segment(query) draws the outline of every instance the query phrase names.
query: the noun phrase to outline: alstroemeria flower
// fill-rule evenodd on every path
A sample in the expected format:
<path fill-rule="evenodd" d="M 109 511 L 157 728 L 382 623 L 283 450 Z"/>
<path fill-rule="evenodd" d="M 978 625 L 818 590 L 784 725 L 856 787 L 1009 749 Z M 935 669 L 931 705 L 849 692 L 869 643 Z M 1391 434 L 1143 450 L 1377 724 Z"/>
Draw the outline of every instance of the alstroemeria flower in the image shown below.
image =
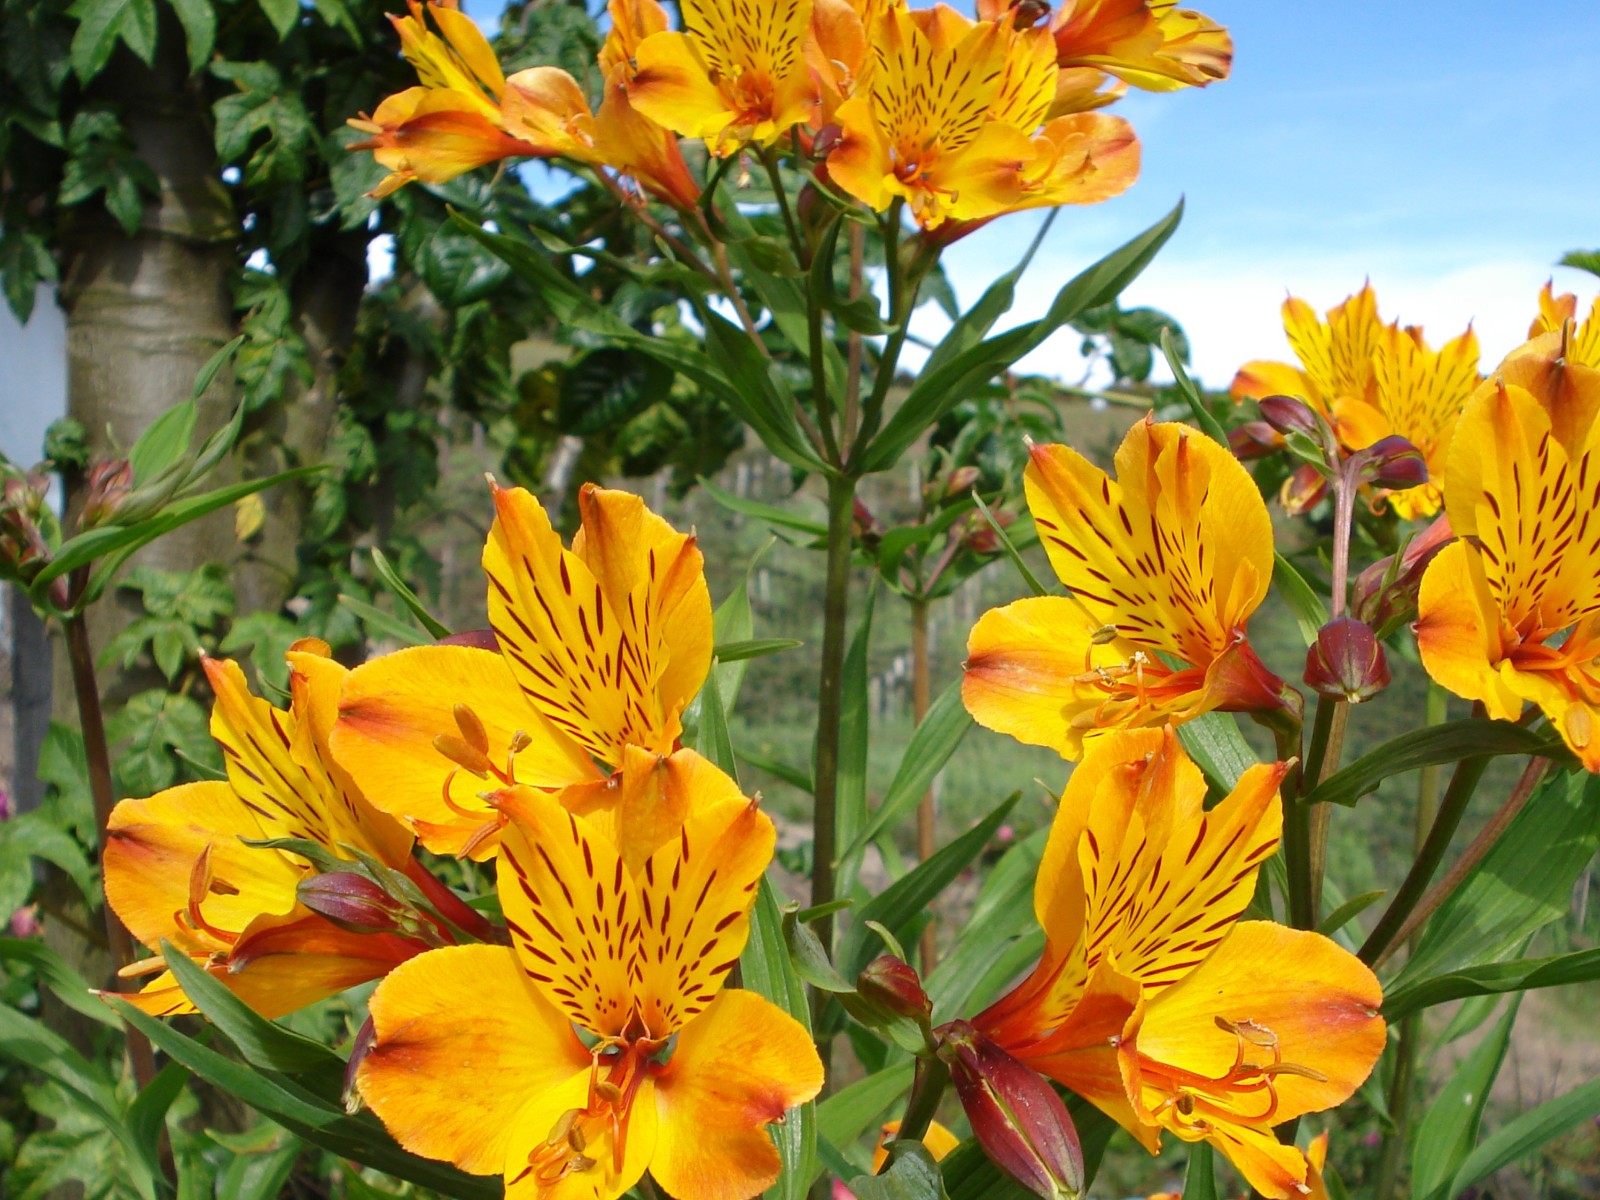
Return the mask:
<path fill-rule="evenodd" d="M 498 890 L 514 947 L 452 947 L 418 957 L 387 978 L 370 1000 L 376 1039 L 357 1076 L 363 1097 L 404 1147 L 479 1174 L 503 1174 L 510 1200 L 614 1200 L 649 1172 L 664 1191 L 680 1200 L 743 1200 L 772 1184 L 780 1162 L 765 1126 L 820 1090 L 823 1070 L 804 1027 L 753 992 L 721 987 L 747 939 L 750 907 L 776 841 L 772 824 L 724 775 L 707 766 L 684 818 L 644 828 L 618 823 L 622 844 L 548 794 L 514 787 L 497 798 L 508 819 L 498 862 Z"/>
<path fill-rule="evenodd" d="M 1529 338 L 1534 339 L 1542 335 L 1560 332 L 1568 321 L 1574 322 L 1576 326 L 1567 340 L 1565 348 L 1568 361 L 1600 371 L 1600 294 L 1592 302 L 1587 316 L 1581 323 L 1577 323 L 1577 298 L 1575 294 L 1565 293 L 1558 297 L 1553 294 L 1553 283 L 1548 281 L 1541 291 L 1539 301 L 1540 312 L 1530 326 Z"/>
<path fill-rule="evenodd" d="M 1251 766 L 1227 798 L 1207 812 L 1205 781 L 1169 729 L 1120 732 L 1095 742 L 1069 780 L 1051 830 L 1035 888 L 1035 911 L 1046 935 L 1046 949 L 1034 973 L 972 1022 L 1010 1054 L 1087 1098 L 1155 1152 L 1163 1129 L 1187 1141 L 1211 1141 L 1265 1197 L 1290 1198 L 1305 1188 L 1310 1168 L 1301 1150 L 1277 1142 L 1272 1126 L 1340 1104 L 1365 1080 L 1386 1042 L 1379 984 L 1368 967 L 1326 937 L 1265 922 L 1238 922 L 1254 893 L 1260 866 L 1277 847 L 1282 818 L 1278 789 L 1284 764 Z"/>
<path fill-rule="evenodd" d="M 568 551 L 536 498 L 523 489 L 492 489 L 497 516 L 483 553 L 493 649 L 458 644 L 414 647 L 380 657 L 353 670 L 344 687 L 333 745 L 340 762 L 378 807 L 406 821 L 426 848 L 439 853 L 491 854 L 500 816 L 479 794 L 515 783 L 554 790 L 578 783 L 600 784 L 624 765 L 627 746 L 658 755 L 672 752 L 681 731 L 681 713 L 706 679 L 712 652 L 711 605 L 694 537 L 678 533 L 633 495 L 586 485 L 578 495 L 582 525 Z"/>
<path fill-rule="evenodd" d="M 884 9 L 867 32 L 877 62 L 834 115 L 841 132 L 827 159 L 830 177 L 842 188 L 878 211 L 903 198 L 923 228 L 936 229 L 946 221 L 973 222 L 1026 207 L 1100 201 L 1127 188 L 1138 172 L 1138 145 L 1126 121 L 1097 115 L 1060 118 L 1040 130 L 1054 94 L 1057 72 L 1049 39 L 1044 30 L 1017 30 L 1005 21 L 972 21 L 945 5 L 926 10 Z"/>
<path fill-rule="evenodd" d="M 411 857 L 411 835 L 395 819 L 373 809 L 329 753 L 328 738 L 345 669 L 329 657 L 327 644 L 305 639 L 290 650 L 292 701 L 287 713 L 252 695 L 237 664 L 208 658 L 204 666 L 216 698 L 210 730 L 224 752 L 228 779 L 180 785 L 148 798 L 123 800 L 112 812 L 103 856 L 107 900 L 133 935 L 153 950 L 164 939 L 196 961 L 263 1015 L 278 1016 L 381 975 L 429 946 L 431 941 L 385 933 L 356 933 L 335 925 L 299 903 L 297 887 L 315 874 L 310 863 L 292 852 L 246 845 L 244 841 L 289 838 L 313 841 L 330 854 L 353 861 L 356 849 L 409 876 L 446 915 L 470 920 L 469 912 Z M 194 1011 L 169 972 L 163 972 L 130 1001 L 158 1016 Z M 159 957 L 125 968 L 124 975 L 144 975 L 165 966 Z M 431 945 L 449 939 L 441 927 Z"/>
<path fill-rule="evenodd" d="M 749 144 L 768 147 L 795 127 L 811 122 L 818 98 L 804 55 L 805 41 L 811 20 L 811 0 L 788 0 L 780 5 L 752 9 L 731 0 L 682 0 L 683 32 L 657 31 L 640 42 L 634 55 L 634 75 L 628 90 L 634 107 L 660 125 L 687 137 L 702 138 L 713 155 L 724 158 Z"/>
<path fill-rule="evenodd" d="M 1264 667 L 1246 640 L 1246 622 L 1267 593 L 1273 565 L 1271 519 L 1251 477 L 1226 449 L 1183 425 L 1145 420 L 1133 426 L 1117 452 L 1115 480 L 1068 446 L 1034 446 L 1024 480 L 1027 500 L 1053 568 L 1073 595 L 1024 599 L 983 614 L 969 637 L 963 700 L 977 722 L 1031 744 L 1049 746 L 1071 760 L 1082 756 L 1085 738 L 1112 728 L 1144 727 L 1184 721 L 1216 709 L 1235 711 L 1282 707 L 1284 684 Z"/>
<path fill-rule="evenodd" d="M 1600 490 L 1600 420 L 1600 373 L 1567 360 L 1560 347 L 1561 334 L 1547 334 L 1505 362 L 1497 376 L 1476 393 L 1457 425 L 1444 485 L 1446 513 L 1459 540 L 1438 553 L 1423 575 L 1415 630 L 1424 667 L 1440 685 L 1463 697 L 1482 702 L 1491 718 L 1517 721 L 1527 702 L 1536 703 L 1589 771 L 1600 771 Z"/>

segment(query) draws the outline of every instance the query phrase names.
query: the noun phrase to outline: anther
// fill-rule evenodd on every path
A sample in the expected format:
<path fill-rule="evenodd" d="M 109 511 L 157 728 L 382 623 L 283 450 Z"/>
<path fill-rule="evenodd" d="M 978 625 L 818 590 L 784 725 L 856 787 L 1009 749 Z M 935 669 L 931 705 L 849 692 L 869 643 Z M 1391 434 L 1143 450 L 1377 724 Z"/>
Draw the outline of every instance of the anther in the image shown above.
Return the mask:
<path fill-rule="evenodd" d="M 453 709 L 453 714 L 462 738 L 471 746 L 481 754 L 488 754 L 489 742 L 486 730 L 481 720 L 468 705 L 457 703 Z"/>
<path fill-rule="evenodd" d="M 442 755 L 470 773 L 481 779 L 487 779 L 493 771 L 493 765 L 485 754 L 462 738 L 454 734 L 445 733 L 436 735 L 433 739 L 433 747 Z"/>

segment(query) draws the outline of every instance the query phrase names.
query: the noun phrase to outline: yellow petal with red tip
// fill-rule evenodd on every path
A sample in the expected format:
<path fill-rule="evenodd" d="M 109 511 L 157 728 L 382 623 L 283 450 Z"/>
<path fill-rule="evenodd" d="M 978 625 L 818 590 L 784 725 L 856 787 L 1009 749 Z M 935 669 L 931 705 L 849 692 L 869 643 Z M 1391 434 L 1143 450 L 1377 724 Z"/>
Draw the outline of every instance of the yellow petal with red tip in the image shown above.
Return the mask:
<path fill-rule="evenodd" d="M 759 1194 L 776 1180 L 781 1163 L 765 1126 L 781 1118 L 787 1110 L 816 1096 L 824 1075 L 810 1037 L 799 1023 L 765 999 L 744 990 L 725 990 L 701 1015 L 683 1028 L 669 1063 L 656 1082 L 655 1100 L 659 1118 L 657 1142 L 650 1169 L 657 1183 L 678 1200 L 739 1200 Z"/>
<path fill-rule="evenodd" d="M 121 800 L 109 820 L 104 857 L 105 886 L 109 903 L 135 938 L 154 950 L 163 938 L 194 954 L 225 950 L 230 943 L 195 926 L 187 916 L 196 864 L 208 856 L 209 877 L 200 881 L 202 892 L 198 899 L 209 925 L 235 935 L 259 913 L 287 912 L 295 905 L 295 888 L 304 873 L 282 854 L 246 847 L 240 838 L 258 839 L 274 835 L 223 781 L 210 781 L 177 786 L 146 799 Z"/>
<path fill-rule="evenodd" d="M 509 759 L 515 780 L 533 787 L 558 788 L 602 776 L 583 748 L 552 725 L 528 702 L 500 653 L 466 646 L 444 645 L 409 648 L 377 658 L 352 670 L 344 681 L 338 722 L 330 736 L 334 755 L 374 805 L 413 826 L 424 846 L 439 854 L 459 854 L 484 825 L 498 823 L 498 815 L 478 794 L 503 785 L 459 769 L 433 745 L 439 735 L 460 736 L 454 709 L 459 703 L 471 709 L 486 730 L 489 759 L 503 771 Z M 512 758 L 508 752 L 518 731 L 530 735 L 530 744 Z M 445 780 L 450 779 L 448 804 L 444 798 Z M 492 853 L 492 844 L 484 843 L 480 853 Z"/>
<path fill-rule="evenodd" d="M 1423 665 L 1434 680 L 1456 695 L 1484 702 L 1488 715 L 1496 719 L 1517 720 L 1523 708 L 1521 697 L 1504 685 L 1495 666 L 1506 654 L 1498 632 L 1499 614 L 1487 587 L 1477 549 L 1459 541 L 1442 549 L 1425 570 L 1419 594 L 1419 616 L 1414 628 Z"/>
<path fill-rule="evenodd" d="M 1273 395 L 1288 395 L 1308 400 L 1313 390 L 1302 371 L 1287 363 L 1264 360 L 1253 360 L 1240 368 L 1230 386 L 1230 397 L 1236 401 L 1247 399 L 1261 399 Z"/>
<path fill-rule="evenodd" d="M 195 959 L 210 975 L 262 1017 L 276 1019 L 388 973 L 395 965 L 392 961 L 337 955 L 300 954 L 264 957 L 242 972 L 231 972 L 226 964 L 212 964 L 203 959 Z M 162 1017 L 192 1014 L 197 1011 L 169 972 L 162 972 L 137 993 L 117 995 L 150 1015 Z"/>
<path fill-rule="evenodd" d="M 1277 1101 L 1271 1125 L 1341 1104 L 1365 1081 L 1386 1042 L 1386 1025 L 1379 1013 L 1383 996 L 1376 977 L 1359 959 L 1324 936 L 1261 921 L 1242 922 L 1206 962 L 1147 1005 L 1136 1046 L 1142 1057 L 1215 1078 L 1233 1068 L 1240 1039 L 1218 1026 L 1217 1018 L 1269 1031 L 1272 1049 L 1247 1047 L 1247 1061 L 1270 1061 L 1274 1056 L 1309 1073 L 1287 1071 L 1272 1075 Z"/>
<path fill-rule="evenodd" d="M 573 1079 L 586 1091 L 590 1056 L 564 1017 L 541 998 L 523 977 L 512 950 L 475 944 L 438 950 L 416 957 L 389 974 L 369 1001 L 376 1041 L 357 1073 L 361 1095 L 399 1142 L 415 1153 L 447 1160 L 475 1174 L 497 1174 L 505 1170 L 518 1128 L 508 1117 Z"/>
<path fill-rule="evenodd" d="M 560 68 L 541 66 L 516 72 L 507 81 L 500 111 L 508 133 L 547 153 L 593 162 L 595 137 L 594 118 L 584 94 L 572 76 Z"/>
<path fill-rule="evenodd" d="M 701 192 L 680 150 L 677 137 L 633 107 L 625 83 L 608 83 L 604 99 L 595 119 L 595 152 L 604 163 L 633 178 L 638 184 L 661 200 L 683 209 L 695 208 Z"/>
<path fill-rule="evenodd" d="M 723 95 L 712 80 L 709 67 L 694 41 L 686 33 L 666 31 L 646 37 L 636 53 L 636 66 L 628 91 L 633 107 L 657 123 L 684 136 L 714 141 L 734 118 Z"/>

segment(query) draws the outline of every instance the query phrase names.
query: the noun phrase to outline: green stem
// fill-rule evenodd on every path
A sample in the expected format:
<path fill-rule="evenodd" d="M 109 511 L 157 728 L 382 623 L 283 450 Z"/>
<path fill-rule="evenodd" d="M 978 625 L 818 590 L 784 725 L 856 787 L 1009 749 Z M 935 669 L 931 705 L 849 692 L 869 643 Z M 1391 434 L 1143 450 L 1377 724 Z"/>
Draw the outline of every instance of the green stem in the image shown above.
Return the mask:
<path fill-rule="evenodd" d="M 1422 896 L 1444 856 L 1489 761 L 1488 757 L 1474 757 L 1458 762 L 1440 805 L 1438 813 L 1408 874 L 1375 927 L 1359 951 L 1359 957 L 1370 966 L 1383 960 L 1398 943 L 1398 935 Z"/>
<path fill-rule="evenodd" d="M 939 1059 L 929 1054 L 917 1057 L 914 1078 L 906 1109 L 896 1136 L 898 1141 L 921 1141 L 936 1114 L 950 1078 L 948 1067 Z M 896 1157 L 891 1153 L 879 1173 L 887 1171 Z"/>
<path fill-rule="evenodd" d="M 1401 1022 L 1395 1069 L 1388 1095 L 1388 1105 L 1394 1128 L 1384 1140 L 1376 1179 L 1375 1200 L 1392 1200 L 1396 1197 L 1402 1161 L 1408 1138 L 1412 1092 L 1421 1028 L 1421 1013 L 1405 1017 Z"/>
<path fill-rule="evenodd" d="M 95 816 L 97 849 L 103 850 L 114 803 L 110 755 L 85 617 L 80 611 L 62 618 L 84 745 L 86 764 Z M 108 950 L 114 971 L 133 962 L 136 955 L 133 938 L 107 902 L 103 911 Z M 125 1031 L 130 1064 L 137 1087 L 142 1090 L 156 1075 L 152 1045 L 142 1033 L 130 1026 Z M 87 580 L 87 569 L 74 577 L 73 595 L 81 595 Z M 117 989 L 128 990 L 127 982 L 115 976 Z"/>
<path fill-rule="evenodd" d="M 888 392 L 892 385 L 898 360 L 907 339 L 909 320 L 919 281 L 907 282 L 905 266 L 900 260 L 900 234 L 904 201 L 897 199 L 886 214 L 882 225 L 888 282 L 890 321 L 895 327 L 888 337 L 877 365 L 873 386 L 863 406 L 860 426 L 850 450 L 850 461 L 857 460 L 877 431 Z"/>
<path fill-rule="evenodd" d="M 828 479 L 828 530 L 823 639 L 819 677 L 818 714 L 814 786 L 812 906 L 826 905 L 835 898 L 835 860 L 837 853 L 837 799 L 842 710 L 842 687 L 852 543 L 851 534 L 856 479 L 850 475 L 834 475 Z M 819 991 L 813 993 L 813 1025 L 817 1032 L 818 1051 L 825 1068 L 829 1065 L 830 1043 L 821 1020 L 828 997 Z M 818 919 L 813 927 L 825 947 L 832 948 L 833 920 L 831 913 Z"/>
<path fill-rule="evenodd" d="M 929 600 L 920 595 L 910 600 L 912 633 L 912 696 L 914 725 L 919 727 L 926 716 L 931 700 L 931 675 L 928 640 Z M 919 800 L 917 819 L 917 841 L 919 862 L 927 862 L 936 850 L 936 816 L 934 795 L 931 787 Z M 920 942 L 919 967 L 924 978 L 931 974 L 937 962 L 937 911 L 930 909 L 928 922 L 924 928 Z"/>
<path fill-rule="evenodd" d="M 1312 916 L 1310 858 L 1311 826 L 1309 809 L 1301 797 L 1316 783 L 1298 760 L 1300 745 L 1298 732 L 1284 727 L 1274 727 L 1278 760 L 1292 764 L 1281 791 L 1285 798 L 1282 841 L 1287 879 L 1287 897 L 1290 922 L 1295 928 L 1314 929 L 1315 922 Z M 1312 756 L 1315 752 L 1317 732 L 1314 728 Z"/>
<path fill-rule="evenodd" d="M 1334 805 L 1323 803 L 1312 807 L 1309 817 L 1310 916 L 1313 928 L 1320 919 L 1326 869 L 1327 845 Z M 1350 705 L 1344 700 L 1320 696 L 1316 721 L 1321 724 L 1324 702 L 1331 711 L 1316 774 L 1312 780 L 1313 786 L 1324 781 L 1338 769 L 1347 727 Z"/>

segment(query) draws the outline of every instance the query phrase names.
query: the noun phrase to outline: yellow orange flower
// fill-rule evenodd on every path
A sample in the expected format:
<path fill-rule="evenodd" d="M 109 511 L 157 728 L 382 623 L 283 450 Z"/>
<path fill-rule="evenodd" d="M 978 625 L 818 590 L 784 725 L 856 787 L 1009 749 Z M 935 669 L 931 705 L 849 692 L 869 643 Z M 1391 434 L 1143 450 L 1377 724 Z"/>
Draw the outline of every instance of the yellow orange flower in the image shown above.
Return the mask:
<path fill-rule="evenodd" d="M 375 198 L 387 196 L 410 182 L 443 183 L 479 166 L 511 157 L 535 155 L 539 148 L 506 133 L 497 119 L 483 114 L 466 94 L 448 90 L 416 87 L 386 98 L 372 114 L 347 122 L 354 128 L 372 135 L 369 140 L 351 144 L 350 150 L 372 150 L 377 161 L 391 172 L 369 194 Z"/>
<path fill-rule="evenodd" d="M 941 1161 L 959 1146 L 960 1140 L 948 1128 L 936 1121 L 930 1121 L 926 1131 L 920 1140 L 935 1162 Z M 900 1120 L 890 1120 L 881 1126 L 877 1145 L 873 1151 L 872 1172 L 877 1174 L 888 1160 L 889 1144 L 897 1138 L 901 1125 Z"/>
<path fill-rule="evenodd" d="M 1205 781 L 1169 729 L 1120 732 L 1095 742 L 1068 782 L 1049 836 L 1035 891 L 1035 911 L 1046 933 L 1046 948 L 1035 972 L 973 1022 L 1009 1053 L 1089 1099 L 1155 1152 L 1163 1129 L 1186 1141 L 1208 1140 L 1227 1156 L 1261 1195 L 1281 1199 L 1303 1192 L 1311 1170 L 1303 1152 L 1277 1142 L 1272 1126 L 1343 1102 L 1367 1076 L 1386 1042 L 1378 982 L 1360 961 L 1321 935 L 1239 918 L 1253 896 L 1259 867 L 1277 846 L 1282 817 L 1277 791 L 1284 764 L 1252 766 L 1227 798 L 1207 812 Z"/>
<path fill-rule="evenodd" d="M 1270 518 L 1251 477 L 1225 449 L 1185 426 L 1145 420 L 1134 426 L 1117 452 L 1115 481 L 1068 446 L 1035 446 L 1024 480 L 1028 503 L 1052 565 L 1072 595 L 1025 599 L 984 614 L 970 634 L 963 690 L 965 705 L 979 723 L 1076 760 L 1083 752 L 1085 738 L 1108 730 L 1185 721 L 1209 711 L 1280 708 L 1284 684 L 1262 666 L 1246 639 L 1246 623 L 1268 590 L 1273 563 Z"/>
<path fill-rule="evenodd" d="M 1283 305 L 1283 325 L 1300 367 L 1269 361 L 1250 362 L 1240 369 L 1231 388 L 1234 399 L 1257 398 L 1276 393 L 1301 396 L 1338 428 L 1345 408 L 1351 402 L 1371 403 L 1375 394 L 1374 352 L 1384 335 L 1384 325 L 1378 316 L 1376 294 L 1369 284 L 1328 312 L 1324 321 L 1307 302 L 1291 296 Z"/>
<path fill-rule="evenodd" d="M 634 107 L 657 123 L 684 136 L 704 139 L 711 153 L 723 158 L 749 144 L 769 146 L 797 126 L 811 122 L 818 98 L 805 58 L 805 41 L 811 20 L 811 0 L 787 0 L 775 6 L 756 6 L 741 0 L 682 0 L 683 32 L 657 31 L 641 40 L 634 55 L 635 71 L 628 89 Z"/>
<path fill-rule="evenodd" d="M 1059 118 L 1041 129 L 1054 95 L 1057 72 L 1048 35 L 1042 30 L 1017 30 L 1007 21 L 971 21 L 944 4 L 928 10 L 884 9 L 868 32 L 876 60 L 866 79 L 834 113 L 841 132 L 827 159 L 831 178 L 851 194 L 879 211 L 903 198 L 924 228 L 935 229 L 946 221 L 972 222 L 1030 206 L 1098 202 L 1127 188 L 1138 173 L 1138 144 L 1126 121 L 1098 115 Z"/>
<path fill-rule="evenodd" d="M 628 747 L 653 755 L 670 754 L 681 731 L 681 713 L 707 677 L 712 649 L 710 602 L 694 537 L 677 533 L 636 496 L 586 485 L 578 496 L 582 525 L 568 551 L 537 500 L 523 489 L 493 489 L 497 516 L 484 551 L 491 636 L 484 645 L 435 645 L 402 650 L 357 667 L 346 682 L 332 739 L 338 758 L 376 805 L 407 822 L 425 847 L 440 853 L 491 854 L 499 814 L 478 793 L 515 782 L 553 790 L 584 782 L 603 787 L 611 774 L 625 765 Z"/>
<path fill-rule="evenodd" d="M 1491 718 L 1517 720 L 1527 703 L 1536 703 L 1587 769 L 1600 772 L 1600 568 L 1600 461 L 1594 456 L 1600 433 L 1600 373 L 1565 359 L 1558 333 L 1544 335 L 1510 358 L 1473 398 L 1457 425 L 1444 486 L 1446 513 L 1459 540 L 1438 553 L 1423 577 L 1415 629 L 1424 667 L 1441 686 L 1484 705 Z"/>
<path fill-rule="evenodd" d="M 290 650 L 292 701 L 287 713 L 250 694 L 241 670 L 232 662 L 207 658 L 205 668 L 216 698 L 210 730 L 224 752 L 227 780 L 180 785 L 148 798 L 122 800 L 111 813 L 104 856 L 105 887 L 110 904 L 134 936 L 155 951 L 167 939 L 264 1015 L 281 1015 L 384 973 L 427 947 L 429 942 L 390 934 L 360 934 L 336 926 L 299 903 L 297 887 L 314 873 L 311 864 L 295 853 L 247 845 L 242 841 L 287 838 L 311 841 L 338 858 L 364 853 L 411 878 L 439 905 L 450 906 L 453 898 L 411 858 L 411 836 L 396 820 L 374 810 L 328 752 L 344 668 L 329 658 L 326 644 L 306 639 Z M 157 1016 L 194 1011 L 169 972 L 163 972 L 130 1000 Z M 165 965 L 160 958 L 141 960 L 124 974 L 145 975 Z"/>
<path fill-rule="evenodd" d="M 645 834 L 629 826 L 624 846 L 549 794 L 517 786 L 497 798 L 508 818 L 498 862 L 498 890 L 514 946 L 446 948 L 414 959 L 384 981 L 370 1001 L 376 1039 L 357 1076 L 362 1095 L 403 1146 L 479 1174 L 504 1174 L 508 1197 L 615 1199 L 649 1172 L 664 1191 L 681 1200 L 743 1200 L 775 1181 L 780 1160 L 764 1127 L 819 1091 L 823 1071 L 804 1027 L 754 993 L 721 987 L 746 939 L 755 890 L 772 854 L 775 836 L 771 822 L 721 773 L 709 768 L 683 817 Z"/>
<path fill-rule="evenodd" d="M 1600 295 L 1596 295 L 1587 316 L 1570 334 L 1565 345 L 1567 360 L 1592 369 L 1600 370 Z M 1568 321 L 1577 323 L 1577 296 L 1568 292 L 1558 297 L 1553 294 L 1553 283 L 1548 281 L 1541 291 L 1539 302 L 1540 311 L 1530 327 L 1529 338 L 1533 339 L 1545 334 L 1560 332 Z"/>

